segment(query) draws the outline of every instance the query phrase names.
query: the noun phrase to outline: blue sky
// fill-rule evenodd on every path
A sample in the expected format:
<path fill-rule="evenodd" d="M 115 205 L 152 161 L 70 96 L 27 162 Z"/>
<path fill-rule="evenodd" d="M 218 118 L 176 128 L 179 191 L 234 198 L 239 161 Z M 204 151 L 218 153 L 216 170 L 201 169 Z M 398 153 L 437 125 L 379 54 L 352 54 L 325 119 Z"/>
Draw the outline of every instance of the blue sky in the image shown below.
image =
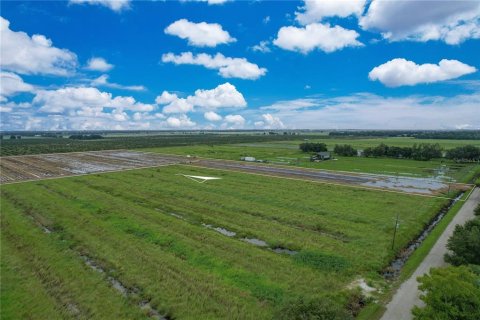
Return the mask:
<path fill-rule="evenodd" d="M 0 113 L 2 130 L 131 129 L 297 129 L 480 129 L 480 1 L 411 0 L 407 1 L 364 0 L 268 1 L 184 1 L 72 0 L 68 1 L 1 1 L 1 78 Z"/>

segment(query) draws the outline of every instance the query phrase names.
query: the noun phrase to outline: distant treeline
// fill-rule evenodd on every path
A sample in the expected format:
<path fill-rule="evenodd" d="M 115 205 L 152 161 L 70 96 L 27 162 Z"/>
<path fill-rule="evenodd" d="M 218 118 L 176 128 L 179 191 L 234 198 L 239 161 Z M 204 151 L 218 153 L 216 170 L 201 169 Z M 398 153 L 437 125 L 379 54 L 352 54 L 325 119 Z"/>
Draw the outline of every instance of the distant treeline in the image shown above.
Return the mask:
<path fill-rule="evenodd" d="M 425 143 L 419 144 L 415 144 L 411 147 L 405 147 L 389 146 L 383 143 L 375 147 L 368 147 L 363 150 L 363 156 L 368 157 L 383 157 L 398 158 L 420 160 L 429 160 L 443 157 L 443 148 L 438 144 L 429 144 Z M 458 147 L 446 151 L 445 158 L 457 161 L 480 161 L 480 148 L 472 145 L 468 145 L 464 146 Z M 335 145 L 334 153 L 341 156 L 353 156 L 357 155 L 357 150 L 350 145 Z"/>
<path fill-rule="evenodd" d="M 346 131 L 333 131 L 329 133 L 329 137 L 412 137 L 418 139 L 442 139 L 465 140 L 480 140 L 480 130 L 448 131 L 350 131 Z"/>
<path fill-rule="evenodd" d="M 94 140 L 101 139 L 105 138 L 101 135 L 97 134 L 88 134 L 90 135 L 84 134 L 77 134 L 75 135 L 71 135 L 70 134 L 69 139 L 80 140 Z"/>
<path fill-rule="evenodd" d="M 460 161 L 480 161 L 480 148 L 472 145 L 468 145 L 464 146 L 458 147 L 448 150 L 446 153 L 446 158 L 455 160 Z"/>
<path fill-rule="evenodd" d="M 324 143 L 317 143 L 307 142 L 305 143 L 301 143 L 299 147 L 302 152 L 320 152 L 327 151 L 327 145 Z"/>
<path fill-rule="evenodd" d="M 251 134 L 246 133 L 230 134 L 209 133 L 203 134 L 165 134 L 142 136 L 137 135 L 108 137 L 96 140 L 56 139 L 39 137 L 34 139 L 2 140 L 0 144 L 0 156 L 30 154 L 53 153 L 81 151 L 145 148 L 196 145 L 201 144 L 206 145 L 259 142 L 295 140 L 310 138 L 311 139 L 318 139 L 322 137 L 313 135 L 304 136 L 298 135 L 270 135 L 261 133 Z"/>
<path fill-rule="evenodd" d="M 346 144 L 344 145 L 335 145 L 334 149 L 334 153 L 341 156 L 355 156 L 359 153 L 357 153 L 357 149 L 354 148 L 350 145 Z"/>
<path fill-rule="evenodd" d="M 383 157 L 402 158 L 418 160 L 422 160 L 424 161 L 442 157 L 442 147 L 438 144 L 415 144 L 411 147 L 405 147 L 389 146 L 383 143 L 375 147 L 368 147 L 363 150 L 363 155 L 366 157 Z"/>

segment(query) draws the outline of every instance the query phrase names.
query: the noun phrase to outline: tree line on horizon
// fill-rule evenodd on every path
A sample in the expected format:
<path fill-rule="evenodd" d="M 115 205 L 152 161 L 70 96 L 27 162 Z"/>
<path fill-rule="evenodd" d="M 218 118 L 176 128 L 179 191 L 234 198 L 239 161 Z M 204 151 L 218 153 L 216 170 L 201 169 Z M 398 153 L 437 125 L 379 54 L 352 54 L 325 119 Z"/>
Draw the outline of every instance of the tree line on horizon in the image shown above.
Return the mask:
<path fill-rule="evenodd" d="M 444 149 L 437 143 L 433 144 L 425 143 L 415 144 L 410 147 L 406 147 L 390 146 L 382 143 L 374 147 L 368 147 L 359 153 L 358 150 L 351 145 L 347 144 L 340 145 L 338 144 L 335 145 L 333 151 L 336 155 L 350 157 L 360 155 L 367 157 L 384 157 L 402 159 L 410 159 L 424 161 L 441 158 L 445 158 L 457 161 L 462 161 L 466 162 L 475 161 L 480 161 L 480 148 L 472 145 L 461 146 L 444 151 Z M 299 145 L 301 152 L 318 152 L 327 151 L 327 145 L 324 143 L 318 143 L 306 142 Z"/>

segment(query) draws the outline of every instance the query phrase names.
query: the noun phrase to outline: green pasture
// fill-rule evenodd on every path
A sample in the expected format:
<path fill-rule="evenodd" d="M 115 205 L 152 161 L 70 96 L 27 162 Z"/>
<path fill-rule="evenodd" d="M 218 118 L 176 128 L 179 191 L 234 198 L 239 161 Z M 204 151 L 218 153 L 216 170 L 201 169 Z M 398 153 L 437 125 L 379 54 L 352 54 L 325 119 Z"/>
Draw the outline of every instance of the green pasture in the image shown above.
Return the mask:
<path fill-rule="evenodd" d="M 135 319 L 147 317 L 147 312 L 138 307 L 139 301 L 148 301 L 160 313 L 176 319 L 272 319 L 291 299 L 329 294 L 337 296 L 340 301 L 349 295 L 347 287 L 355 279 L 364 278 L 379 288 L 386 284 L 379 274 L 397 252 L 416 236 L 446 202 L 442 199 L 337 186 L 178 165 L 174 166 L 6 185 L 1 187 L 1 227 L 2 235 L 1 258 L 2 268 L 1 319 L 24 318 Z M 108 277 L 116 279 L 136 294 L 123 296 L 110 285 Z M 222 178 L 201 184 L 178 174 L 210 176 Z M 395 248 L 391 249 L 393 230 L 397 213 L 401 218 Z M 105 270 L 105 274 L 97 272 L 83 262 L 86 255 Z M 245 238 L 265 241 L 266 247 L 257 246 L 247 242 Z M 236 234 L 230 238 L 211 228 L 223 228 Z M 297 251 L 295 255 L 274 252 L 279 248 Z M 44 233 L 44 227 L 53 232 Z"/>
<path fill-rule="evenodd" d="M 145 151 L 169 154 L 187 155 L 208 158 L 238 160 L 244 156 L 252 156 L 259 160 L 264 160 L 274 164 L 292 165 L 318 169 L 367 173 L 435 178 L 442 176 L 464 182 L 470 172 L 475 168 L 479 168 L 479 165 L 458 163 L 444 159 L 438 159 L 427 161 L 420 161 L 405 159 L 381 158 L 349 157 L 335 156 L 335 160 L 331 160 L 320 162 L 311 162 L 309 153 L 300 152 L 298 146 L 302 141 L 290 142 L 283 141 L 278 143 L 273 142 L 263 143 L 234 144 L 224 145 L 199 145 L 176 147 L 171 147 L 144 149 Z M 331 151 L 336 143 L 326 143 Z"/>

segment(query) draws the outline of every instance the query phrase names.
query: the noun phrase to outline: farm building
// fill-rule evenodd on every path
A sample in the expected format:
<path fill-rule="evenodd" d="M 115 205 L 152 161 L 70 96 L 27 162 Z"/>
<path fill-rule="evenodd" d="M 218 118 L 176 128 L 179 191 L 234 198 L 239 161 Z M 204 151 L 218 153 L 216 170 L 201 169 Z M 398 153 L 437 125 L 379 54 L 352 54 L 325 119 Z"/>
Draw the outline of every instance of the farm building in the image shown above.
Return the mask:
<path fill-rule="evenodd" d="M 311 161 L 322 161 L 331 159 L 331 155 L 330 152 L 317 152 L 316 154 L 311 157 Z"/>
<path fill-rule="evenodd" d="M 242 162 L 243 161 L 254 162 L 256 161 L 255 157 L 245 156 L 247 157 L 241 157 Z"/>

